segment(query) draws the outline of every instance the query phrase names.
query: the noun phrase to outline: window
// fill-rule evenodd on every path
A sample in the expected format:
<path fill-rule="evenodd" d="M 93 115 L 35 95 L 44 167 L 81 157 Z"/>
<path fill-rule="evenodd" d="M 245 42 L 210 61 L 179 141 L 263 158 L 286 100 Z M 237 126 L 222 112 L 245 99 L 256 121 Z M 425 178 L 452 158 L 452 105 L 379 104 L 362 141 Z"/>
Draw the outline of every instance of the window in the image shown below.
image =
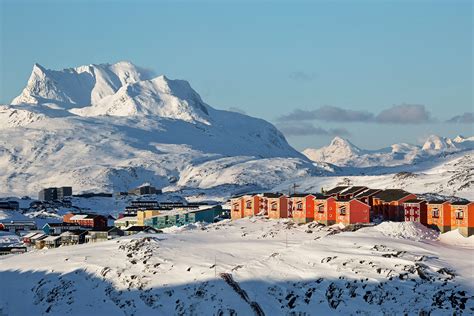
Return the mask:
<path fill-rule="evenodd" d="M 340 206 L 339 209 L 339 214 L 342 215 L 346 215 L 346 207 L 344 206 Z"/>
<path fill-rule="evenodd" d="M 233 210 L 235 211 L 239 211 L 239 204 L 237 203 L 236 202 L 233 206 Z"/>
<path fill-rule="evenodd" d="M 464 214 L 463 210 L 459 209 L 455 211 L 455 215 L 456 219 L 461 220 L 465 219 L 464 218 Z"/>
<path fill-rule="evenodd" d="M 435 218 L 439 218 L 439 209 L 435 208 L 433 208 L 432 211 L 432 217 Z"/>
<path fill-rule="evenodd" d="M 251 209 L 252 207 L 252 201 L 246 201 L 246 207 L 247 209 Z"/>
<path fill-rule="evenodd" d="M 277 202 L 272 202 L 271 205 L 271 209 L 272 211 L 276 211 L 277 209 Z"/>
<path fill-rule="evenodd" d="M 324 213 L 324 204 L 319 204 L 318 207 L 318 213 Z"/>
<path fill-rule="evenodd" d="M 303 211 L 303 203 L 301 202 L 297 202 L 297 210 L 301 211 L 302 209 Z"/>

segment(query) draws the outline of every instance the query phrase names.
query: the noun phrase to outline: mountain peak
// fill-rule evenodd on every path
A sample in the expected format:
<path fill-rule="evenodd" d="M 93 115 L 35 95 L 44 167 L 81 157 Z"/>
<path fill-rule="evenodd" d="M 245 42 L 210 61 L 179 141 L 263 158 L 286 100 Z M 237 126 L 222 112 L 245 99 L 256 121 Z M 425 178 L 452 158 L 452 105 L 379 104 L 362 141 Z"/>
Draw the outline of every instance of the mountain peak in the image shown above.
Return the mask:
<path fill-rule="evenodd" d="M 437 135 L 430 135 L 425 142 L 422 147 L 422 150 L 430 152 L 439 151 L 449 150 L 456 149 L 456 147 L 453 143 L 451 139 L 443 137 L 441 137 Z"/>

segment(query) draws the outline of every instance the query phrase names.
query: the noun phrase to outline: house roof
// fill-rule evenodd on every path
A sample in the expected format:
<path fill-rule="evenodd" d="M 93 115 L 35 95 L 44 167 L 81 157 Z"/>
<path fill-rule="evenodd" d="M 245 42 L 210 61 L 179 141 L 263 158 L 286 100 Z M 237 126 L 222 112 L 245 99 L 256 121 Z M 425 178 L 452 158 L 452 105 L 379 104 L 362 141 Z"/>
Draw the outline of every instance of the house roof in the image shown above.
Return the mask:
<path fill-rule="evenodd" d="M 330 190 L 325 192 L 326 195 L 336 194 L 339 193 L 344 190 L 348 188 L 350 186 L 338 186 L 334 187 L 334 188 Z"/>
<path fill-rule="evenodd" d="M 30 233 L 29 233 L 23 236 L 23 238 L 30 238 L 34 236 L 35 235 L 39 234 L 39 232 L 32 232 Z"/>
<path fill-rule="evenodd" d="M 74 227 L 80 227 L 80 225 L 79 224 L 71 223 L 62 222 L 60 223 L 47 223 L 43 226 L 44 228 L 47 224 L 50 227 L 62 227 L 66 226 L 71 227 L 71 226 Z"/>
<path fill-rule="evenodd" d="M 120 230 L 120 229 L 114 226 L 108 226 L 110 227 L 100 228 L 93 228 L 93 229 L 89 231 L 92 232 L 109 232 L 109 231 L 117 229 Z"/>
<path fill-rule="evenodd" d="M 368 189 L 366 190 L 361 192 L 355 195 L 355 197 L 359 198 L 368 197 L 373 195 L 382 190 L 378 189 Z"/>
<path fill-rule="evenodd" d="M 61 236 L 48 236 L 48 237 L 43 240 L 45 241 L 55 241 L 61 238 Z"/>
<path fill-rule="evenodd" d="M 474 202 L 470 201 L 457 201 L 455 202 L 451 202 L 451 205 L 455 205 L 460 206 L 467 205 Z"/>
<path fill-rule="evenodd" d="M 295 193 L 293 194 L 292 194 L 288 197 L 305 197 L 311 195 L 316 197 L 323 196 L 325 196 L 319 193 Z"/>
<path fill-rule="evenodd" d="M 449 201 L 445 200 L 430 200 L 429 199 L 428 204 L 440 204 L 449 203 Z"/>
<path fill-rule="evenodd" d="M 47 237 L 48 237 L 48 235 L 40 233 L 37 233 L 36 235 L 30 238 L 30 239 L 35 240 L 41 240 Z"/>
<path fill-rule="evenodd" d="M 271 193 L 263 193 L 263 196 L 269 198 L 278 198 L 284 195 L 281 193 L 273 193 L 269 192 Z"/>
<path fill-rule="evenodd" d="M 128 228 L 123 231 L 135 231 L 139 232 L 144 231 L 149 231 L 151 230 L 158 231 L 152 227 L 148 226 L 132 226 Z"/>
<path fill-rule="evenodd" d="M 79 235 L 87 233 L 87 231 L 83 230 L 69 230 L 71 231 L 66 231 L 60 234 L 60 236 L 77 235 Z"/>
<path fill-rule="evenodd" d="M 397 201 L 411 194 L 411 193 L 405 191 L 400 189 L 387 189 L 375 194 L 375 196 L 374 197 L 384 201 L 387 202 Z"/>
<path fill-rule="evenodd" d="M 349 188 L 341 192 L 341 193 L 345 195 L 346 194 L 352 194 L 357 193 L 363 190 L 367 189 L 367 187 L 363 186 L 353 186 Z"/>
<path fill-rule="evenodd" d="M 426 200 L 418 199 L 410 199 L 410 200 L 403 202 L 406 203 L 426 203 Z"/>

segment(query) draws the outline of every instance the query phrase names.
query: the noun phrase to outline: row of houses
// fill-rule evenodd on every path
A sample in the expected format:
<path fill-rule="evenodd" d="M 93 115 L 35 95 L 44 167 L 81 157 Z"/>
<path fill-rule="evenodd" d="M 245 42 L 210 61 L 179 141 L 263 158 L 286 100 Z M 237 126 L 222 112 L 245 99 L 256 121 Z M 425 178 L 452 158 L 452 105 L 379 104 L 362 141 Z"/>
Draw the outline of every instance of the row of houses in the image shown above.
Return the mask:
<path fill-rule="evenodd" d="M 305 223 L 315 221 L 325 225 L 340 223 L 345 225 L 360 224 L 368 224 L 375 221 L 387 220 L 394 221 L 415 221 L 443 232 L 459 228 L 460 233 L 465 236 L 474 235 L 474 203 L 469 201 L 450 202 L 446 201 L 430 201 L 418 199 L 416 195 L 401 189 L 389 189 L 385 190 L 373 189 L 363 186 L 339 186 L 330 190 L 319 193 L 298 193 L 287 195 L 280 193 L 267 193 L 249 194 L 235 197 L 230 200 L 231 208 L 231 219 L 237 219 L 257 215 L 262 215 L 271 218 L 291 218 L 298 223 Z"/>

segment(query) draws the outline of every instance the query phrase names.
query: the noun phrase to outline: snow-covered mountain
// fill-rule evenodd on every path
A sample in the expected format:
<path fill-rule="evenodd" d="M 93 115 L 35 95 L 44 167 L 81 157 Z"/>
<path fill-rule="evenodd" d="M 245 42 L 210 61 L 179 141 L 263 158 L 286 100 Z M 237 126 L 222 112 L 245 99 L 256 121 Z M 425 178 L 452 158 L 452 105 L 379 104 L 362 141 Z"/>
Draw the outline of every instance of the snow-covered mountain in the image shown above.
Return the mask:
<path fill-rule="evenodd" d="M 278 130 L 266 121 L 233 112 L 217 110 L 206 104 L 186 81 L 169 79 L 163 75 L 151 79 L 149 73 L 127 62 L 120 62 L 115 64 L 93 65 L 58 71 L 49 70 L 36 64 L 23 92 L 8 105 L 0 106 L 0 194 L 34 194 L 43 186 L 73 185 L 75 191 L 92 190 L 108 191 L 125 190 L 145 182 L 160 186 L 171 186 L 175 189 L 217 186 L 270 186 L 289 178 L 314 174 L 321 172 L 306 157 L 292 148 Z M 250 167 L 253 171 L 252 177 L 248 177 Z"/>
<path fill-rule="evenodd" d="M 391 167 L 411 164 L 447 154 L 466 151 L 474 149 L 474 137 L 465 138 L 461 136 L 451 139 L 434 135 L 430 135 L 422 146 L 418 146 L 404 143 L 399 144 L 395 144 L 389 147 L 378 150 L 367 150 L 361 149 L 354 145 L 348 140 L 338 137 L 334 138 L 329 145 L 318 149 L 308 148 L 303 151 L 304 155 L 314 162 L 324 162 L 333 164 L 342 167 L 355 167 L 359 168 L 374 167 Z"/>

